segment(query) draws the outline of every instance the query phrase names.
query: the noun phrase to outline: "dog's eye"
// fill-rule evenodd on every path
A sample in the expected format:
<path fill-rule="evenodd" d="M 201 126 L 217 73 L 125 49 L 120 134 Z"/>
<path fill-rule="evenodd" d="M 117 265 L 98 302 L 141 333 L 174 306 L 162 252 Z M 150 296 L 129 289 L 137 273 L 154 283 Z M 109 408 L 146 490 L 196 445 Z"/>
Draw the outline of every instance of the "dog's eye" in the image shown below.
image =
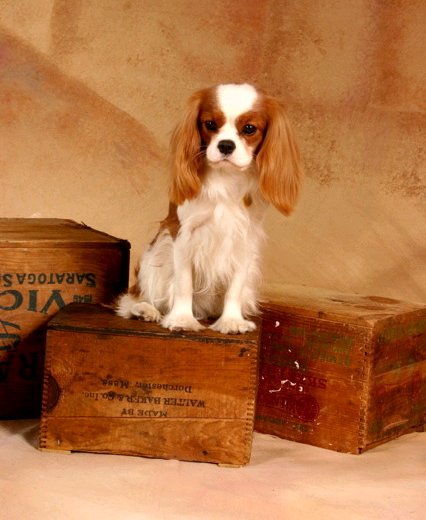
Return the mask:
<path fill-rule="evenodd" d="M 251 124 L 247 124 L 243 127 L 242 132 L 243 134 L 248 135 L 253 135 L 257 130 L 256 126 L 255 126 Z"/>
<path fill-rule="evenodd" d="M 216 121 L 208 120 L 204 122 L 204 125 L 207 130 L 213 132 L 217 130 L 217 124 L 214 122 Z"/>

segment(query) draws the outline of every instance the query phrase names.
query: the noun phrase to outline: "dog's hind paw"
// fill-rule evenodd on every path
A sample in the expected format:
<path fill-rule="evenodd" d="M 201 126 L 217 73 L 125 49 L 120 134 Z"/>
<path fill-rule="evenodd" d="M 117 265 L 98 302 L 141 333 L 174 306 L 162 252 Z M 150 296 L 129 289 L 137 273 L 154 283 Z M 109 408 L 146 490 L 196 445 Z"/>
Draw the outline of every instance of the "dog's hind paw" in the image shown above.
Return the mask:
<path fill-rule="evenodd" d="M 146 302 L 140 302 L 134 304 L 131 310 L 133 316 L 148 322 L 159 322 L 161 319 L 161 314 L 156 307 Z"/>

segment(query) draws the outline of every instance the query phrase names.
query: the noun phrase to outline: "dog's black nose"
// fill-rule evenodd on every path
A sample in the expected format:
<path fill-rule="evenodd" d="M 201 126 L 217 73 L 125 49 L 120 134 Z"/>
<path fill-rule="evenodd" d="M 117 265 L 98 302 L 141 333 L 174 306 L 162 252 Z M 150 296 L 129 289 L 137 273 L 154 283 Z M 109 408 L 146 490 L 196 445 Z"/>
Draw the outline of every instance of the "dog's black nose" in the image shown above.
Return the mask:
<path fill-rule="evenodd" d="M 236 146 L 233 140 L 220 140 L 218 144 L 218 148 L 220 152 L 224 155 L 229 155 L 235 150 Z"/>

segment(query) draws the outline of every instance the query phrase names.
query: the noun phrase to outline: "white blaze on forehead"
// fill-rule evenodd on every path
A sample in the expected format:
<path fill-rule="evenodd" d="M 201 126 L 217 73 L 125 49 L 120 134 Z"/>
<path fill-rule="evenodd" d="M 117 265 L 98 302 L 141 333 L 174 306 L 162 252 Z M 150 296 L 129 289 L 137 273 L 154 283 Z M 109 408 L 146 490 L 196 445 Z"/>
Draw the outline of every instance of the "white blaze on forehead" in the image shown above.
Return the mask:
<path fill-rule="evenodd" d="M 258 94 L 255 88 L 248 84 L 227 84 L 223 85 L 219 85 L 217 89 L 217 94 L 219 107 L 225 115 L 228 120 L 234 120 L 242 114 L 252 109 L 257 98 Z"/>

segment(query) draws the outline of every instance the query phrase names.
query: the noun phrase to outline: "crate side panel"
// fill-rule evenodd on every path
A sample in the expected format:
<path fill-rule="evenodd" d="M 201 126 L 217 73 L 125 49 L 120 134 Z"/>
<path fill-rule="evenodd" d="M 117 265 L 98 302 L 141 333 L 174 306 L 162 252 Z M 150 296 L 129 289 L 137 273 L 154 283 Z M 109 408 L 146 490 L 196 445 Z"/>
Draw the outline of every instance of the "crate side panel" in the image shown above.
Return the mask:
<path fill-rule="evenodd" d="M 412 363 L 393 370 L 376 375 L 372 380 L 370 389 L 371 395 L 368 413 L 366 440 L 367 445 L 375 445 L 400 436 L 408 432 L 421 428 L 424 424 L 424 416 L 426 409 L 426 361 Z"/>
<path fill-rule="evenodd" d="M 250 344 L 242 352 L 241 345 L 207 344 L 194 341 L 181 341 L 168 338 L 120 336 L 50 330 L 48 340 L 49 358 L 47 370 L 54 383 L 60 390 L 56 403 L 49 405 L 50 415 L 58 417 L 124 417 L 133 416 L 159 418 L 230 418 L 247 419 L 253 412 L 255 394 L 256 348 Z"/>
<path fill-rule="evenodd" d="M 360 417 L 366 404 L 364 398 L 365 393 L 364 384 L 358 381 L 336 378 L 323 371 L 308 370 L 296 371 L 277 366 L 261 363 L 259 386 L 255 422 L 255 431 L 272 434 L 286 439 L 309 444 L 342 452 L 359 453 Z"/>
<path fill-rule="evenodd" d="M 11 418 L 36 417 L 40 411 L 41 382 L 44 351 L 44 329 L 49 319 L 68 303 L 75 301 L 90 303 L 109 301 L 127 286 L 128 278 L 128 251 L 115 247 L 109 250 L 107 254 L 94 248 L 86 248 L 56 249 L 54 247 L 45 249 L 7 248 L 0 249 L 1 268 L 0 311 L 0 417 Z"/>
<path fill-rule="evenodd" d="M 262 324 L 262 362 L 287 366 L 294 369 L 314 369 L 318 371 L 323 370 L 329 374 L 333 374 L 337 378 L 348 378 L 364 382 L 368 376 L 368 365 L 372 363 L 372 350 L 371 340 L 372 328 L 350 324 L 303 316 L 296 313 L 271 310 L 264 314 Z"/>
<path fill-rule="evenodd" d="M 375 326 L 373 372 L 376 375 L 391 371 L 397 370 L 408 365 L 415 365 L 426 361 L 426 308 L 421 310 L 397 316 L 379 323 Z"/>
<path fill-rule="evenodd" d="M 271 311 L 263 318 L 260 357 L 260 372 L 255 429 L 262 432 L 339 451 L 357 453 L 362 439 L 368 400 L 367 388 L 371 357 L 371 329 L 338 322 L 332 322 L 280 311 Z"/>
<path fill-rule="evenodd" d="M 135 454 L 148 456 L 233 464 L 245 464 L 250 457 L 253 427 L 257 377 L 257 344 L 240 336 L 239 342 L 223 341 L 212 330 L 200 339 L 175 336 L 140 335 L 139 322 L 133 322 L 138 328 L 138 334 L 106 334 L 106 327 L 109 317 L 104 311 L 99 314 L 103 333 L 49 329 L 48 334 L 40 444 L 42 448 L 55 449 L 58 445 L 58 440 L 69 434 L 61 428 L 79 433 L 81 420 L 86 425 L 81 438 L 72 438 L 67 445 L 60 442 L 61 449 L 69 450 Z M 84 431 L 89 432 L 92 425 L 102 425 L 104 429 L 96 430 L 92 439 L 85 438 Z M 143 424 L 142 438 L 138 440 L 134 425 Z M 124 446 L 117 437 L 116 431 L 131 440 Z M 152 324 L 145 324 L 147 331 L 155 329 Z M 158 432 L 148 439 L 150 432 Z"/>

